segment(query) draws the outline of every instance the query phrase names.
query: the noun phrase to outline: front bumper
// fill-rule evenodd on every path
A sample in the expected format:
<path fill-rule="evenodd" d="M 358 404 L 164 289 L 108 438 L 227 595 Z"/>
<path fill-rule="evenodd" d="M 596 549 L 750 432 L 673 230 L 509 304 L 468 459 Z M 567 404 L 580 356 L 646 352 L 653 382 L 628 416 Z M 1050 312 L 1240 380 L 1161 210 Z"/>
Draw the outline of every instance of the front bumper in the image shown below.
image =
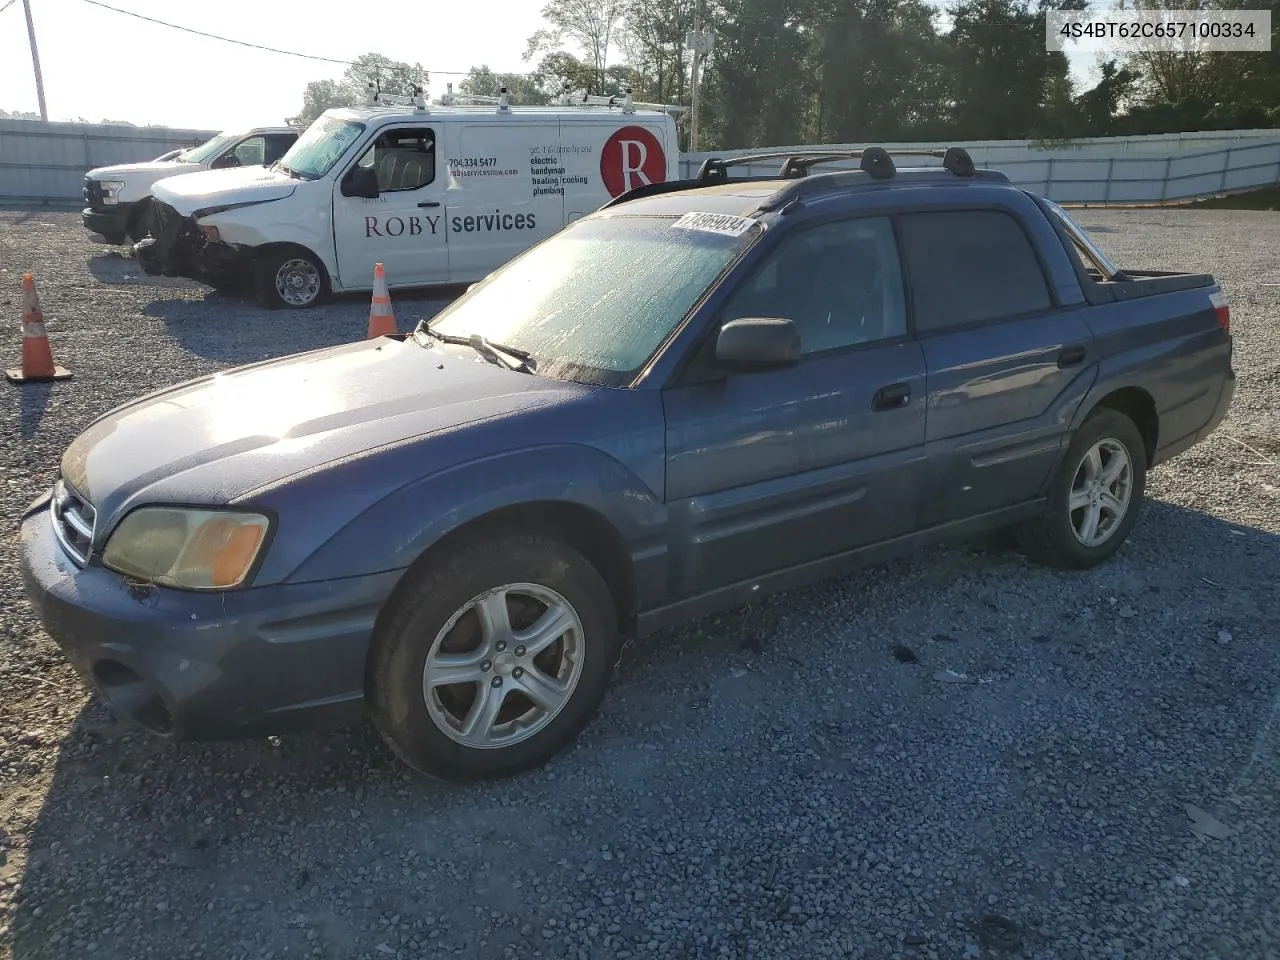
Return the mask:
<path fill-rule="evenodd" d="M 131 592 L 122 577 L 93 562 L 83 568 L 75 564 L 56 541 L 46 497 L 25 514 L 20 529 L 21 570 L 28 597 L 41 622 L 87 684 L 97 689 L 119 714 L 156 733 L 183 739 L 210 740 L 329 728 L 358 722 L 363 714 L 365 659 L 377 614 L 399 578 L 399 572 L 315 583 L 261 587 L 221 594 L 203 594 L 153 587 Z"/>
<path fill-rule="evenodd" d="M 82 223 L 91 232 L 103 235 L 105 237 L 126 235 L 129 210 L 132 204 L 122 204 L 108 209 L 96 209 L 89 207 L 82 209 Z"/>
<path fill-rule="evenodd" d="M 156 201 L 153 205 L 155 220 L 153 233 L 133 245 L 134 256 L 146 274 L 186 278 L 221 285 L 249 275 L 253 260 L 245 250 L 206 238 L 194 218 L 182 216 L 169 205 Z"/>

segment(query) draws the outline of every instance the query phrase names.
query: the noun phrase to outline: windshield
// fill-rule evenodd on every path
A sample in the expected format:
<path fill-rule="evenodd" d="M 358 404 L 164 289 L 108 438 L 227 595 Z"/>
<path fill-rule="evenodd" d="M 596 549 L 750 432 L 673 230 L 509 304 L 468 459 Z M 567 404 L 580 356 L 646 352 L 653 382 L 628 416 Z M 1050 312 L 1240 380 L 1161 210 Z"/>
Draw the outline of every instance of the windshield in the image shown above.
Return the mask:
<path fill-rule="evenodd" d="M 192 149 L 180 154 L 176 159 L 180 162 L 191 163 L 204 163 L 214 158 L 238 139 L 238 135 L 228 134 L 219 134 L 219 135 Z"/>
<path fill-rule="evenodd" d="M 306 179 L 318 179 L 327 174 L 365 129 L 363 124 L 346 121 L 332 117 L 320 117 L 303 133 L 279 162 L 283 168 Z"/>
<path fill-rule="evenodd" d="M 678 226 L 675 217 L 619 216 L 579 221 L 510 262 L 441 313 L 428 326 L 442 335 L 463 336 L 479 335 L 489 341 L 531 354 L 539 375 L 622 387 L 634 378 L 724 269 L 761 234 L 756 222 L 729 218 L 711 219 L 736 222 L 737 233 L 685 227 L 691 218 L 687 214 Z"/>
<path fill-rule="evenodd" d="M 1045 203 L 1059 219 L 1085 258 L 1093 261 L 1095 267 L 1104 274 L 1104 279 L 1114 278 L 1119 272 L 1083 229 L 1073 221 L 1064 209 L 1052 201 L 1045 199 Z"/>

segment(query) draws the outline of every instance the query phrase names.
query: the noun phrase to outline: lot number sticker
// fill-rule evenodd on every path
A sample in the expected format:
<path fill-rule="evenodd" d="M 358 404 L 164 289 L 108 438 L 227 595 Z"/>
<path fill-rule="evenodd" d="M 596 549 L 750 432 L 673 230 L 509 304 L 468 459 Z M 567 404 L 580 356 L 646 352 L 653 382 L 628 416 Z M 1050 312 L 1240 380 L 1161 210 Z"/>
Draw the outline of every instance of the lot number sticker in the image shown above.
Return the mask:
<path fill-rule="evenodd" d="M 690 212 L 682 216 L 673 224 L 673 228 L 700 231 L 735 237 L 741 236 L 758 222 L 752 219 L 729 215 L 700 212 Z"/>

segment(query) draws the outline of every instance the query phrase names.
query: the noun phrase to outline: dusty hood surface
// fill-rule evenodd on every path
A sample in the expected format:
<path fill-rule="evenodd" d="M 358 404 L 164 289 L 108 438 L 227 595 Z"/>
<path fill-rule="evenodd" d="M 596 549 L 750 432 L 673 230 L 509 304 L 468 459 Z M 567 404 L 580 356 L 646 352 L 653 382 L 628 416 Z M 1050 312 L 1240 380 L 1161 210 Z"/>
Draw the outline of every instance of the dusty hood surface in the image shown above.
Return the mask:
<path fill-rule="evenodd" d="M 151 161 L 141 163 L 121 164 L 94 168 L 85 175 L 89 178 L 96 180 L 127 179 L 132 180 L 150 177 L 156 179 L 184 173 L 198 172 L 202 169 L 199 165 L 172 161 Z"/>
<path fill-rule="evenodd" d="M 424 349 L 411 338 L 403 342 L 387 339 L 364 341 L 231 370 L 170 388 L 114 409 L 94 423 L 67 448 L 62 461 L 63 477 L 96 507 L 100 524 L 114 524 L 116 513 L 142 502 L 223 503 L 304 470 L 388 444 L 494 417 L 568 401 L 589 393 L 593 388 L 509 371 L 466 355 Z"/>
<path fill-rule="evenodd" d="M 299 182 L 283 173 L 259 166 L 204 171 L 168 178 L 154 187 L 153 196 L 175 208 L 184 217 L 200 209 L 231 204 L 247 204 L 279 200 L 291 195 Z"/>

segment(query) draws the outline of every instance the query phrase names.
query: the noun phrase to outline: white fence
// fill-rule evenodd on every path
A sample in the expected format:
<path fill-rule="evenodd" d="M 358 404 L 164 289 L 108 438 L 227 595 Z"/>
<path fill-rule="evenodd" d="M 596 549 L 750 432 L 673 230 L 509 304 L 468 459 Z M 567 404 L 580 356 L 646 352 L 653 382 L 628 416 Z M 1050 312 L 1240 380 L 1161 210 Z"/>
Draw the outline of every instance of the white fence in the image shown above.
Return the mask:
<path fill-rule="evenodd" d="M 1280 183 L 1280 129 L 1087 139 L 1049 146 L 1029 141 L 962 142 L 978 167 L 1001 170 L 1016 184 L 1062 203 L 1140 203 L 1184 200 Z M 872 144 L 843 144 L 776 147 L 684 155 L 681 160 L 681 175 L 692 178 L 705 158 L 739 156 L 762 152 L 857 149 Z M 782 161 L 746 164 L 731 176 L 776 174 Z M 945 149 L 948 143 L 880 143 L 888 149 Z M 856 168 L 856 162 L 825 164 L 822 169 Z"/>
<path fill-rule="evenodd" d="M 962 141 L 979 167 L 1000 169 L 1016 183 L 1061 202 L 1084 203 L 1159 202 L 1192 198 L 1280 183 L 1280 129 L 1088 139 L 1048 147 L 1031 141 Z M 81 195 L 83 174 L 95 166 L 150 160 L 169 149 L 194 146 L 214 135 L 214 131 L 0 119 L 0 203 L 74 203 Z M 706 157 L 815 148 L 811 146 L 766 147 L 716 153 L 685 154 L 680 163 L 683 176 L 692 176 Z M 747 165 L 740 174 L 775 173 L 780 162 Z M 883 143 L 886 148 L 944 148 L 948 143 Z M 822 145 L 817 149 L 856 149 L 867 144 Z"/>
<path fill-rule="evenodd" d="M 214 135 L 216 131 L 69 123 L 58 123 L 0 118 L 0 201 L 12 203 L 57 203 L 74 201 L 81 197 L 84 174 L 91 168 L 107 165 L 150 160 L 172 149 L 195 146 Z"/>

